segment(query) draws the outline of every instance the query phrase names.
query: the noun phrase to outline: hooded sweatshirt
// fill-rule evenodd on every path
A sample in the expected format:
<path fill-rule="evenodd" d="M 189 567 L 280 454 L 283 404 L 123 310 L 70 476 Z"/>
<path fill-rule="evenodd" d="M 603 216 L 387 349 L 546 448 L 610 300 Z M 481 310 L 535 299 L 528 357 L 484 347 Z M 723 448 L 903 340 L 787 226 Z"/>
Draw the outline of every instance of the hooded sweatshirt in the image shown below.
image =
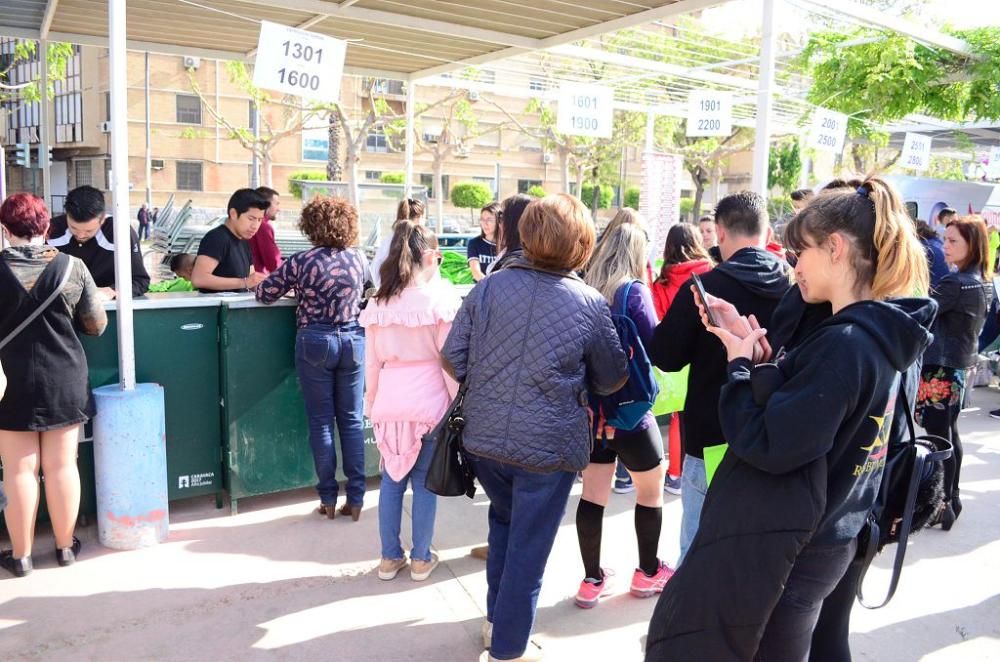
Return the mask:
<path fill-rule="evenodd" d="M 649 352 L 651 362 L 665 372 L 675 372 L 691 364 L 681 432 L 684 454 L 703 459 L 703 448 L 727 442 L 719 422 L 719 393 L 726 380 L 726 352 L 721 342 L 703 327 L 690 287 L 690 281 L 684 281 L 665 316 L 655 330 Z M 744 315 L 754 314 L 763 328 L 769 325 L 773 311 L 790 285 L 786 264 L 761 248 L 745 248 L 737 252 L 726 261 L 702 276 L 702 281 L 708 293 L 729 301 Z"/>
<path fill-rule="evenodd" d="M 663 318 L 677 294 L 683 284 L 691 279 L 692 274 L 702 275 L 712 269 L 713 263 L 708 259 L 697 259 L 663 267 L 660 278 L 653 282 L 651 289 L 658 320 Z"/>
<path fill-rule="evenodd" d="M 797 347 L 775 359 L 780 377 L 762 405 L 752 392 L 755 380 L 766 373 L 743 358 L 729 364 L 729 381 L 721 393 L 719 415 L 730 453 L 757 469 L 776 475 L 795 471 L 825 456 L 827 473 L 825 512 L 809 544 L 823 546 L 845 544 L 857 536 L 876 498 L 886 458 L 901 373 L 913 365 L 932 339 L 927 329 L 937 309 L 933 302 L 923 299 L 900 299 L 889 302 L 865 301 L 852 304 L 818 325 Z"/>

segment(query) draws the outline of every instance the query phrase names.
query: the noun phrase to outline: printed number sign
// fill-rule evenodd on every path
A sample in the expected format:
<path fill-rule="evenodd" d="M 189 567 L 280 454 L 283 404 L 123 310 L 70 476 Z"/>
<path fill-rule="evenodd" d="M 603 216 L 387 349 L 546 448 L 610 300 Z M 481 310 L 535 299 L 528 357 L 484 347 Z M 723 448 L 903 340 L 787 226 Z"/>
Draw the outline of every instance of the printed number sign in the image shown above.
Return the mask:
<path fill-rule="evenodd" d="M 564 87 L 560 89 L 559 95 L 557 119 L 557 129 L 560 133 L 600 138 L 608 138 L 612 137 L 613 117 L 613 89 L 588 85 Z"/>
<path fill-rule="evenodd" d="M 844 148 L 848 119 L 846 115 L 825 109 L 817 108 L 814 113 L 809 144 L 814 148 L 839 154 Z"/>
<path fill-rule="evenodd" d="M 729 136 L 732 132 L 732 93 L 710 90 L 695 90 L 690 93 L 688 100 L 688 110 L 686 126 L 686 135 L 690 137 Z"/>
<path fill-rule="evenodd" d="M 931 145 L 932 140 L 930 137 L 915 133 L 908 133 L 905 136 L 903 148 L 899 163 L 904 168 L 922 171 L 928 169 L 930 165 Z"/>
<path fill-rule="evenodd" d="M 337 103 L 339 99 L 347 42 L 315 33 L 264 21 L 261 26 L 252 84 L 259 88 L 281 92 L 324 103 Z"/>

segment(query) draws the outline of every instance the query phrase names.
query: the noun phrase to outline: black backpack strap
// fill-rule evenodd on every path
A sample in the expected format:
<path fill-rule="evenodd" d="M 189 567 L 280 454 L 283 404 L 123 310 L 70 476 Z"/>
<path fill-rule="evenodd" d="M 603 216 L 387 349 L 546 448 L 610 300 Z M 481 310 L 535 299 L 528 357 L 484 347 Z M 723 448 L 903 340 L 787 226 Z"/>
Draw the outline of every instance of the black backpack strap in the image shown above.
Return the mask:
<path fill-rule="evenodd" d="M 72 273 L 72 264 L 70 256 L 60 253 L 46 266 L 29 294 L 29 300 L 42 292 L 47 288 L 51 290 L 45 299 L 39 304 L 16 326 L 5 337 L 0 340 L 0 348 L 4 347 L 40 316 L 54 301 L 59 296 L 69 280 Z"/>
<path fill-rule="evenodd" d="M 876 605 L 868 604 L 863 595 L 863 581 L 878 550 L 881 532 L 875 517 L 868 516 L 869 533 L 864 553 L 863 562 L 856 589 L 857 600 L 867 609 L 876 609 L 883 607 L 892 599 L 898 586 L 903 566 L 914 514 L 917 494 L 929 456 L 917 451 L 917 440 L 913 413 L 905 388 L 905 373 L 901 373 L 899 395 L 903 400 L 909 438 L 906 451 L 913 454 L 913 461 L 909 478 L 906 497 L 892 570 L 889 588 L 883 601 Z M 884 503 L 888 503 L 888 477 L 884 473 L 880 490 Z"/>

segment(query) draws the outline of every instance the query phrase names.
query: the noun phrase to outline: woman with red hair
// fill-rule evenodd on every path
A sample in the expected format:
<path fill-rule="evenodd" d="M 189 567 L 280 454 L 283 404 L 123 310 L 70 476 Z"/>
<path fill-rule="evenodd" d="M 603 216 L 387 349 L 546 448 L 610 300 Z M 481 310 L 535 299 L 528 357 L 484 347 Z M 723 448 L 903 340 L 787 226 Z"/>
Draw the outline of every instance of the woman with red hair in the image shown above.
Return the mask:
<path fill-rule="evenodd" d="M 31 572 L 34 526 L 39 500 L 39 467 L 45 475 L 45 497 L 55 537 L 56 557 L 60 566 L 72 565 L 80 551 L 80 542 L 73 534 L 80 503 L 80 483 L 76 460 L 80 426 L 96 412 L 89 387 L 86 357 L 76 331 L 100 336 L 108 323 L 96 285 L 87 267 L 79 260 L 44 244 L 50 218 L 44 202 L 34 195 L 21 193 L 10 196 L 0 207 L 0 225 L 8 247 L 0 253 L 0 361 L 10 384 L 0 400 L 0 456 L 4 469 L 4 486 L 9 502 L 4 514 L 13 549 L 0 552 L 0 566 L 20 578 Z"/>

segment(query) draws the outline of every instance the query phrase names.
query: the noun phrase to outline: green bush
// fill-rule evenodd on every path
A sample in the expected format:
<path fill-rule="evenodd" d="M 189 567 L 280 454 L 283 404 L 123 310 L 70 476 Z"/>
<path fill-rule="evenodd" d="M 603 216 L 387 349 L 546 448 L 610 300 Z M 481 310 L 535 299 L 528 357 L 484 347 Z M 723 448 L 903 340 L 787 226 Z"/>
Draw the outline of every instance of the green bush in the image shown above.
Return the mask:
<path fill-rule="evenodd" d="M 451 201 L 454 206 L 458 208 L 466 208 L 470 209 L 470 217 L 473 217 L 473 210 L 478 210 L 492 201 L 494 197 L 491 189 L 484 184 L 472 182 L 460 182 L 452 187 L 451 192 Z"/>
<path fill-rule="evenodd" d="M 534 185 L 529 188 L 527 192 L 528 195 L 538 198 L 543 198 L 548 194 L 543 187 L 539 185 Z"/>
<path fill-rule="evenodd" d="M 613 187 L 606 185 L 601 185 L 599 196 L 599 208 L 602 209 L 610 208 L 614 193 Z M 582 187 L 581 199 L 585 206 L 590 209 L 593 201 L 594 187 L 592 184 L 584 184 Z"/>
<path fill-rule="evenodd" d="M 625 190 L 623 201 L 623 206 L 638 210 L 640 202 L 640 189 L 637 187 L 630 187 Z"/>
<path fill-rule="evenodd" d="M 381 183 L 390 184 L 403 184 L 405 180 L 405 173 L 401 172 L 386 172 L 381 175 L 380 180 Z"/>
<path fill-rule="evenodd" d="M 690 217 L 694 209 L 694 200 L 691 198 L 682 198 L 680 201 L 680 213 L 682 217 Z"/>
<path fill-rule="evenodd" d="M 301 200 L 303 195 L 301 187 L 292 180 L 321 181 L 327 181 L 327 176 L 325 171 L 301 171 L 293 173 L 289 176 L 288 190 L 294 198 Z"/>

